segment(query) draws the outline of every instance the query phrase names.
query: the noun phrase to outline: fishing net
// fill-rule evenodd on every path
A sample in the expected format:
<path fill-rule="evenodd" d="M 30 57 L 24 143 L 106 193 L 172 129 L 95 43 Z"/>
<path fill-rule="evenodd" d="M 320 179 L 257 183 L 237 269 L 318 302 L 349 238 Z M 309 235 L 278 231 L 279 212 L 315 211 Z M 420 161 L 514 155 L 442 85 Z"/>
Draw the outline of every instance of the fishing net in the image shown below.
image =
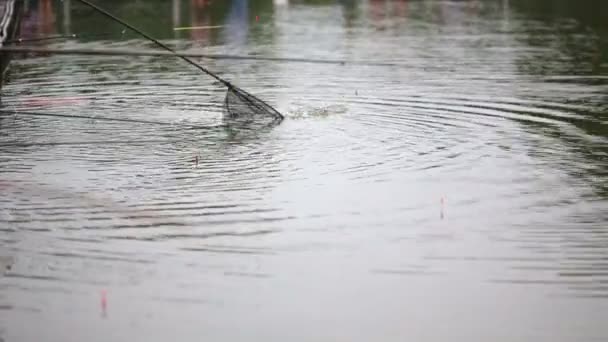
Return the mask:
<path fill-rule="evenodd" d="M 235 86 L 229 85 L 224 102 L 224 115 L 229 120 L 235 120 L 241 123 L 252 121 L 260 117 L 265 117 L 273 121 L 279 121 L 283 119 L 282 114 L 260 99 Z"/>
<path fill-rule="evenodd" d="M 240 123 L 254 122 L 254 119 L 261 118 L 271 119 L 273 123 L 280 121 L 284 118 L 282 114 L 272 107 L 263 101 L 249 93 L 233 85 L 199 64 L 184 56 L 179 54 L 169 47 L 152 37 L 120 19 L 86 0 L 77 0 L 80 2 L 94 9 L 100 13 L 106 16 L 148 39 L 160 47 L 170 52 L 222 83 L 228 88 L 224 103 L 224 114 L 229 123 L 233 122 Z"/>

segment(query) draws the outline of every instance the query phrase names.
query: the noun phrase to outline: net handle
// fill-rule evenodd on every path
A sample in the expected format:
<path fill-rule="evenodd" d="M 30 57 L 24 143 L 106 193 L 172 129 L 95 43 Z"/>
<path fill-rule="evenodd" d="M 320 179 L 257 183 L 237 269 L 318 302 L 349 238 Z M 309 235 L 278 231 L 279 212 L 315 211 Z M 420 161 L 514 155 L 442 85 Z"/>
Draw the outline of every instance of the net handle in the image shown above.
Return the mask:
<path fill-rule="evenodd" d="M 102 14 L 132 30 L 148 39 L 164 49 L 172 53 L 176 56 L 182 59 L 205 73 L 219 81 L 229 88 L 233 88 L 231 83 L 223 79 L 217 75 L 208 70 L 199 64 L 186 57 L 179 54 L 171 48 L 152 37 L 140 30 L 136 28 L 117 17 L 92 3 L 86 0 L 76 0 L 94 9 Z"/>

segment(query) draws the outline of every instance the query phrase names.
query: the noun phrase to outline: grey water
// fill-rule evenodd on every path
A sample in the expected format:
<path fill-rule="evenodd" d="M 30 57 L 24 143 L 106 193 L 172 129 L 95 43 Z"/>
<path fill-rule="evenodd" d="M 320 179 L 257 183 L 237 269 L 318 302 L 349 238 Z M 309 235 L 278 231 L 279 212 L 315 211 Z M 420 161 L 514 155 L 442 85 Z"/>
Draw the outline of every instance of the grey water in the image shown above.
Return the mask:
<path fill-rule="evenodd" d="M 287 118 L 279 125 L 262 130 L 196 129 L 185 125 L 221 126 L 224 87 L 177 58 L 16 54 L 1 93 L 0 144 L 0 341 L 43 341 L 608 341 L 608 31 L 605 1 L 498 0 L 478 1 L 320 1 L 151 1 L 119 0 L 97 3 L 180 51 L 259 57 L 339 60 L 345 63 L 292 62 L 260 59 L 196 59 L 203 65 L 278 108 Z M 73 0 L 55 1 L 26 1 L 21 24 L 22 38 L 75 34 L 78 38 L 35 42 L 28 45 L 49 48 L 157 49 L 153 45 Z M 21 115 L 20 111 L 156 121 L 164 125 Z"/>

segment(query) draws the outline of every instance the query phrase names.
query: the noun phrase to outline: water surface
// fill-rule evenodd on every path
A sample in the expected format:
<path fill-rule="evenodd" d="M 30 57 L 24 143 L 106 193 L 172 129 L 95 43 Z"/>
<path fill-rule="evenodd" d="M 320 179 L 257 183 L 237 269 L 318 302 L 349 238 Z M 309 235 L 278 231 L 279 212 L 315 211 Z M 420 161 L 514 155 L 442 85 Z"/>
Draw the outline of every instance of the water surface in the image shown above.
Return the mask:
<path fill-rule="evenodd" d="M 606 8 L 603 2 L 567 5 L 560 1 L 318 1 L 312 2 L 228 1 L 196 6 L 197 1 L 120 1 L 105 5 L 108 9 L 182 51 L 250 56 L 342 60 L 343 64 L 221 59 L 198 61 L 275 106 L 287 117 L 280 125 L 263 130 L 221 129 L 224 88 L 179 59 L 143 57 L 21 56 L 12 62 L 10 79 L 2 90 L 2 110 L 155 121 L 159 125 L 8 114 L 0 115 L 0 263 L 5 270 L 0 280 L 0 337 L 6 341 L 198 341 L 202 339 L 228 341 L 435 341 L 468 340 L 515 341 L 602 341 L 608 339 L 608 126 L 608 28 L 598 17 Z M 51 48 L 155 48 L 149 43 L 79 4 L 30 0 L 22 27 L 23 38 L 76 33 L 82 38 L 39 42 L 35 46 Z M 183 26 L 221 26 L 204 30 L 172 30 Z"/>

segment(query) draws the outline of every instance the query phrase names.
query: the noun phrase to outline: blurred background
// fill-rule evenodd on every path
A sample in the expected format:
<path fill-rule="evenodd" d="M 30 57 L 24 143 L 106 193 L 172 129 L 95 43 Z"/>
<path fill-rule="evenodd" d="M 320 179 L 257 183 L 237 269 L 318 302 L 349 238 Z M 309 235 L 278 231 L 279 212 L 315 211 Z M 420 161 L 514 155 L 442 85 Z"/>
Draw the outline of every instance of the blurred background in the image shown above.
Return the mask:
<path fill-rule="evenodd" d="M 30 53 L 12 53 L 0 94 L 0 341 L 86 341 L 167 340 L 428 341 L 465 340 L 518 341 L 604 341 L 608 339 L 608 49 L 608 2 L 600 0 L 145 0 L 103 0 L 95 3 L 179 51 L 216 56 L 194 60 L 275 106 L 286 118 L 280 125 L 260 130 L 225 129 L 221 124 L 225 88 L 182 61 L 172 57 Z M 157 51 L 153 44 L 75 0 L 22 0 L 12 16 L 20 29 L 4 46 L 40 48 Z M 14 2 L 5 0 L 0 9 L 10 8 Z"/>

